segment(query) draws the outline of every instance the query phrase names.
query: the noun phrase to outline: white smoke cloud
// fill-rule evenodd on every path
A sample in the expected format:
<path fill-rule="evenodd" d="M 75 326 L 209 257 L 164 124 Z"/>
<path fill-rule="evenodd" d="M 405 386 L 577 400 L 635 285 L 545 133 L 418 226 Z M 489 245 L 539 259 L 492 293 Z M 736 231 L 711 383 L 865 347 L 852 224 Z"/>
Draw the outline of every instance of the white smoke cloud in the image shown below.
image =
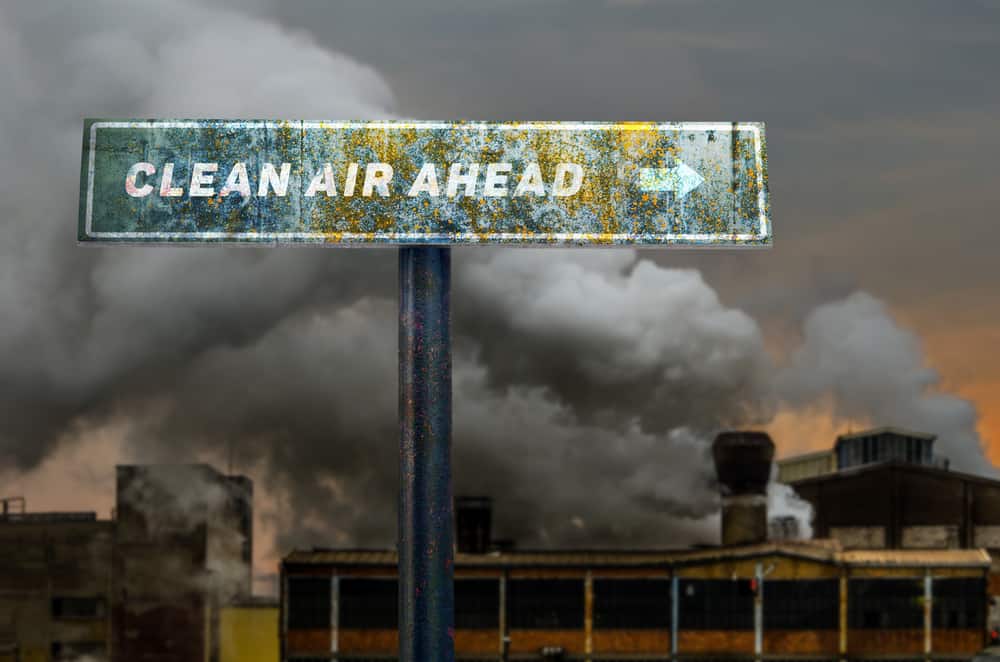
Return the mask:
<path fill-rule="evenodd" d="M 888 425 L 937 434 L 936 452 L 949 458 L 954 468 L 981 474 L 994 474 L 995 470 L 985 456 L 982 442 L 976 430 L 977 412 L 968 400 L 937 390 L 941 375 L 928 366 L 917 336 L 897 324 L 883 303 L 866 293 L 858 292 L 844 299 L 820 306 L 807 317 L 803 330 L 804 343 L 792 353 L 790 365 L 779 375 L 778 386 L 782 396 L 792 406 L 802 406 L 832 395 L 836 415 L 848 420 L 866 420 L 876 426 Z"/>

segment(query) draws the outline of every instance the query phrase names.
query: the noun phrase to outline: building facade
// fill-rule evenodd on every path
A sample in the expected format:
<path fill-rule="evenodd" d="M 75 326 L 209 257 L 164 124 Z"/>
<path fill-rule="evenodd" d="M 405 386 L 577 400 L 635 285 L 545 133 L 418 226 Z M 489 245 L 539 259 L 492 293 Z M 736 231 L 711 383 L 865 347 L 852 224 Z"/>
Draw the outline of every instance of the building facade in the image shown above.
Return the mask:
<path fill-rule="evenodd" d="M 587 660 L 747 659 L 967 659 L 984 645 L 988 554 L 979 550 L 894 551 L 844 551 L 832 543 L 785 542 L 678 552 L 502 552 L 455 555 L 455 646 L 457 659 L 505 660 L 557 658 Z M 394 660 L 398 649 L 396 554 L 388 551 L 315 550 L 290 553 L 282 562 L 282 660 L 288 662 Z"/>
<path fill-rule="evenodd" d="M 76 660 L 87 656 L 106 660 L 111 642 L 110 608 L 111 600 L 111 559 L 114 530 L 113 521 L 98 519 L 95 513 L 40 513 L 6 512 L 0 519 L 0 662 L 45 662 L 60 660 Z"/>
<path fill-rule="evenodd" d="M 206 465 L 117 466 L 116 504 L 113 519 L 99 520 L 94 513 L 25 513 L 22 499 L 7 499 L 0 515 L 0 662 L 108 661 L 119 662 L 217 662 L 221 608 L 251 595 L 252 485 L 246 477 L 222 475 Z"/>
<path fill-rule="evenodd" d="M 736 430 L 719 434 L 711 447 L 720 491 L 722 547 L 673 551 L 520 551 L 491 543 L 488 499 L 462 499 L 456 502 L 456 530 L 454 641 L 458 660 L 719 660 L 801 659 L 822 660 L 963 660 L 982 648 L 987 638 L 989 554 L 981 549 L 846 550 L 837 540 L 771 541 L 766 497 L 775 446 L 766 433 Z M 281 637 L 283 662 L 393 660 L 398 652 L 397 556 L 393 551 L 313 550 L 291 552 L 281 565 Z"/>

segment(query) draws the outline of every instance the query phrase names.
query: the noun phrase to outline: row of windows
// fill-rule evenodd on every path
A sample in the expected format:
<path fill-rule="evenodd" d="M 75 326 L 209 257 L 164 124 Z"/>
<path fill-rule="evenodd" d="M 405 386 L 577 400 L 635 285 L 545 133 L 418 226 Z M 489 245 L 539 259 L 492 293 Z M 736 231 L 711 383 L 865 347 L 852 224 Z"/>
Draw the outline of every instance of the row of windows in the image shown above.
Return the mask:
<path fill-rule="evenodd" d="M 848 619 L 850 628 L 871 629 L 918 629 L 923 627 L 924 615 L 924 583 L 919 580 L 897 579 L 852 580 L 849 585 Z M 985 626 L 985 606 L 986 584 L 983 578 L 960 578 L 956 579 L 941 579 L 933 581 L 932 620 L 933 627 L 938 629 L 961 628 L 980 628 Z"/>
<path fill-rule="evenodd" d="M 593 584 L 593 626 L 597 629 L 667 629 L 671 622 L 671 582 L 660 579 L 594 579 Z M 581 629 L 585 618 L 584 582 L 577 579 L 520 579 L 507 582 L 507 622 L 511 629 Z M 681 580 L 678 585 L 678 627 L 684 630 L 752 630 L 754 626 L 754 587 L 750 580 Z M 839 626 L 839 583 L 837 579 L 820 580 L 768 581 L 763 584 L 763 617 L 765 629 L 833 630 Z M 910 579 L 873 579 L 849 581 L 848 626 L 853 629 L 923 628 L 923 581 Z M 398 627 L 398 589 L 395 579 L 343 578 L 339 580 L 338 626 L 344 628 L 394 629 Z M 981 579 L 939 579 L 934 581 L 933 624 L 936 629 L 984 627 L 986 582 Z M 499 627 L 500 582 L 490 579 L 462 579 L 455 581 L 455 625 L 461 629 L 494 629 Z M 288 627 L 295 629 L 328 628 L 332 618 L 332 587 L 329 578 L 289 578 Z"/>

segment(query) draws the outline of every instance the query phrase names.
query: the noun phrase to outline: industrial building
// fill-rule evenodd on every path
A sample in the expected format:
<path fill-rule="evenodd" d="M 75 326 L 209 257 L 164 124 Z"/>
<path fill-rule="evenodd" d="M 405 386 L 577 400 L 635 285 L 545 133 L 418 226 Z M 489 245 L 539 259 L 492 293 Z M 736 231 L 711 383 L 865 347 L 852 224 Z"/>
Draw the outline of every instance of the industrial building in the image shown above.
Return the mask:
<path fill-rule="evenodd" d="M 778 463 L 785 476 L 796 475 L 789 483 L 814 509 L 813 527 L 817 537 L 835 539 L 849 549 L 935 549 L 984 548 L 1000 554 L 1000 481 L 950 470 L 946 460 L 934 455 L 934 437 L 887 427 L 839 437 L 833 452 L 836 461 L 830 469 L 811 474 L 802 468 L 811 466 L 812 456 L 790 458 Z"/>
<path fill-rule="evenodd" d="M 216 662 L 219 658 L 221 609 L 251 595 L 252 483 L 244 476 L 224 476 L 206 465 L 117 466 L 117 486 L 114 516 L 104 521 L 92 513 L 27 513 L 22 498 L 6 499 L 0 518 L 0 660 L 4 662 L 42 662 L 89 659 L 117 662 Z"/>
<path fill-rule="evenodd" d="M 840 436 L 833 450 L 834 464 L 829 470 L 810 473 L 803 469 L 812 465 L 809 457 L 793 457 L 778 463 L 785 476 L 795 475 L 796 479 L 788 481 L 800 496 L 812 505 L 814 513 L 813 527 L 816 536 L 837 540 L 845 549 L 986 549 L 993 559 L 989 580 L 991 603 L 989 622 L 992 629 L 1000 626 L 1000 480 L 950 470 L 948 460 L 934 454 L 934 436 L 892 428 L 881 428 Z"/>
<path fill-rule="evenodd" d="M 709 549 L 605 551 L 523 551 L 491 544 L 488 499 L 460 500 L 456 503 L 455 656 L 463 660 L 573 659 L 578 660 L 774 659 L 859 660 L 967 659 L 985 644 L 989 555 L 980 549 L 846 550 L 836 540 L 767 541 L 766 490 L 774 448 L 766 433 L 722 433 L 712 446 L 722 494 L 722 546 Z M 394 551 L 313 549 L 293 552 L 283 559 L 281 570 L 281 659 L 288 662 L 392 660 L 398 651 L 397 557 Z"/>

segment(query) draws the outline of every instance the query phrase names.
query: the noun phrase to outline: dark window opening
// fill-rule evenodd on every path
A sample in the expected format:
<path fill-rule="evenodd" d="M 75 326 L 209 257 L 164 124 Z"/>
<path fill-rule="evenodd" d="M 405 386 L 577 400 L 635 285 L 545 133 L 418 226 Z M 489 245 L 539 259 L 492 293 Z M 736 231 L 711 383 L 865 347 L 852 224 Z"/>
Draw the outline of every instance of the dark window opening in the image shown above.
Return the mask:
<path fill-rule="evenodd" d="M 594 627 L 600 629 L 653 629 L 670 627 L 670 580 L 658 579 L 594 579 L 593 584 L 594 597 L 593 608 Z"/>
<path fill-rule="evenodd" d="M 753 608 L 754 594 L 751 579 L 732 579 L 715 580 L 681 580 L 679 586 L 679 625 L 680 629 L 699 630 L 754 630 Z"/>
<path fill-rule="evenodd" d="M 849 603 L 848 607 L 849 627 L 863 629 L 919 629 L 923 627 L 923 580 L 907 579 L 872 579 L 870 580 L 850 580 L 849 585 Z"/>
<path fill-rule="evenodd" d="M 515 629 L 575 629 L 584 627 L 584 585 L 582 580 L 568 579 L 541 579 L 539 580 L 513 580 L 508 583 L 507 610 L 509 626 Z"/>
<path fill-rule="evenodd" d="M 292 629 L 304 629 L 329 628 L 331 623 L 331 582 L 330 578 L 314 577 L 294 577 L 288 579 L 288 627 Z"/>
<path fill-rule="evenodd" d="M 455 597 L 455 627 L 461 629 L 495 629 L 499 627 L 499 581 L 494 579 L 456 579 L 454 583 Z"/>
<path fill-rule="evenodd" d="M 818 630 L 837 630 L 839 625 L 839 581 L 835 579 L 828 580 L 773 580 L 763 582 L 763 608 L 765 629 Z"/>
<path fill-rule="evenodd" d="M 105 614 L 105 600 L 101 597 L 54 597 L 51 602 L 52 618 L 56 620 L 95 619 L 103 618 Z"/>
<path fill-rule="evenodd" d="M 986 581 L 982 578 L 954 578 L 952 579 L 935 579 L 932 584 L 933 597 L 932 608 L 933 628 L 938 629 L 982 629 L 985 625 Z"/>
<path fill-rule="evenodd" d="M 339 626 L 343 628 L 378 629 L 396 629 L 398 625 L 398 584 L 395 578 L 342 578 L 339 582 Z"/>

